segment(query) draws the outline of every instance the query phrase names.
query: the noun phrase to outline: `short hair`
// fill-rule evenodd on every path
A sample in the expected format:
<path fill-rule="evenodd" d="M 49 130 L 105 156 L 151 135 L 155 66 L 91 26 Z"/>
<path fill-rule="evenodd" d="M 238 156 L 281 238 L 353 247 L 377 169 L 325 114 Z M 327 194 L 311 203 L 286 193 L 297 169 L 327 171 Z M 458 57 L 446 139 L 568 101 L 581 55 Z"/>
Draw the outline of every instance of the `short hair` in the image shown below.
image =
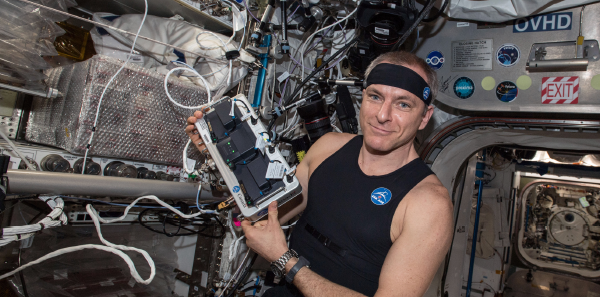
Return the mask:
<path fill-rule="evenodd" d="M 403 66 L 408 66 L 419 67 L 425 72 L 426 76 L 426 80 L 431 90 L 432 99 L 431 104 L 435 100 L 438 90 L 438 84 L 437 75 L 435 71 L 421 58 L 412 53 L 405 51 L 393 51 L 382 54 L 372 61 L 366 70 L 364 75 L 365 79 L 367 78 L 375 66 L 384 63 L 388 63 Z"/>

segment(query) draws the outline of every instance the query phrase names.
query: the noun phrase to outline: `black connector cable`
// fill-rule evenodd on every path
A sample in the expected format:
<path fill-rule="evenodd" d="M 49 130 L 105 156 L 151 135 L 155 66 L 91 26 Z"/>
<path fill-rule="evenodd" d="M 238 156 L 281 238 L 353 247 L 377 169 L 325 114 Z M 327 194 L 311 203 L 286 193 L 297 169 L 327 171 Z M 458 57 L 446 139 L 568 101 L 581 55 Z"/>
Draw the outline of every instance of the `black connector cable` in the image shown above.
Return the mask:
<path fill-rule="evenodd" d="M 142 219 L 146 212 L 155 209 L 145 209 L 138 214 L 138 223 L 150 231 L 161 234 L 168 236 L 166 237 L 182 236 L 199 235 L 210 238 L 221 238 L 226 234 L 222 231 L 220 235 L 215 235 L 203 233 L 208 227 L 216 225 L 216 223 L 204 223 L 205 219 L 198 219 L 194 218 L 190 219 L 185 219 L 180 217 L 176 218 L 168 217 L 173 213 L 168 210 L 159 210 L 156 215 L 160 218 L 162 225 L 162 230 L 157 230 L 151 227 Z M 177 231 L 174 233 L 166 232 L 166 224 L 178 227 Z M 201 226 L 200 230 L 189 229 L 182 225 Z M 216 216 L 215 219 L 220 226 L 221 230 L 225 230 L 225 226 Z M 179 233 L 182 229 L 188 231 L 187 233 Z M 201 224 L 193 224 L 193 222 L 197 222 L 199 221 L 204 222 Z"/>
<path fill-rule="evenodd" d="M 442 13 L 446 8 L 449 2 L 449 0 L 444 0 L 443 4 L 442 5 L 436 13 L 432 16 L 428 18 L 425 18 L 421 21 L 426 22 L 431 22 L 437 19 Z"/>
<path fill-rule="evenodd" d="M 283 105 L 285 106 L 295 101 L 293 99 L 307 82 L 313 77 L 325 68 L 329 63 L 335 59 L 349 48 L 359 41 L 359 37 L 356 37 L 335 53 L 333 54 L 316 69 L 308 75 L 294 91 L 291 96 L 284 100 Z"/>
<path fill-rule="evenodd" d="M 229 293 L 226 297 L 233 297 L 235 292 L 247 276 L 250 271 L 251 268 L 254 264 L 257 258 L 258 254 L 254 252 L 254 255 L 249 263 L 244 269 L 242 273 L 238 279 L 235 285 L 234 285 Z"/>
<path fill-rule="evenodd" d="M 411 26 L 402 36 L 399 41 L 395 44 L 394 45 L 390 51 L 397 51 L 401 45 L 405 42 L 412 33 L 414 30 L 420 23 L 433 7 L 436 1 L 430 0 L 423 9 L 417 18 L 417 20 Z"/>
<path fill-rule="evenodd" d="M 239 101 L 246 107 L 248 114 L 250 111 L 250 110 L 247 104 L 242 100 Z M 238 101 L 236 100 L 238 99 L 234 99 L 234 102 Z"/>
<path fill-rule="evenodd" d="M 251 119 L 251 121 L 252 125 L 256 125 L 258 118 L 254 118 L 251 114 L 250 112 L 250 108 L 248 106 L 244 101 L 240 100 L 239 100 L 246 108 L 248 114 L 249 112 Z M 229 130 L 229 132 L 233 131 L 235 128 L 236 126 L 234 121 L 234 129 Z M 234 102 L 238 101 L 236 100 L 238 99 L 234 99 Z"/>
<path fill-rule="evenodd" d="M 306 83 L 313 77 L 325 68 L 329 63 L 335 59 L 349 48 L 359 41 L 359 37 L 356 37 L 335 53 L 325 61 L 319 67 L 309 74 L 294 91 L 291 96 L 287 97 L 283 102 L 283 106 L 287 106 L 289 104 L 294 102 L 293 98 L 294 98 Z M 272 131 L 273 127 L 278 116 L 275 113 L 268 126 L 267 131 Z"/>

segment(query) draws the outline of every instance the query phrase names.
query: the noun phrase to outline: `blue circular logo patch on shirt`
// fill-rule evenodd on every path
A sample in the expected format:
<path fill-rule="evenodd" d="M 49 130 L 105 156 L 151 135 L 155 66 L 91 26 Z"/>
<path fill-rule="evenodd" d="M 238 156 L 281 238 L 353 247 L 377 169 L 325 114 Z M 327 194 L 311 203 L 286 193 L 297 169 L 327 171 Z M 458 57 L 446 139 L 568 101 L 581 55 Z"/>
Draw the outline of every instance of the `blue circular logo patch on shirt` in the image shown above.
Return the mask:
<path fill-rule="evenodd" d="M 386 188 L 382 187 L 375 189 L 371 194 L 371 200 L 374 204 L 379 205 L 384 205 L 390 201 L 392 196 L 392 194 L 390 190 Z"/>
<path fill-rule="evenodd" d="M 235 193 L 238 193 L 240 191 L 240 187 L 236 186 L 234 186 L 232 190 L 234 194 Z"/>
<path fill-rule="evenodd" d="M 423 96 L 424 100 L 427 100 L 430 94 L 430 89 L 429 87 L 425 87 L 423 92 Z"/>

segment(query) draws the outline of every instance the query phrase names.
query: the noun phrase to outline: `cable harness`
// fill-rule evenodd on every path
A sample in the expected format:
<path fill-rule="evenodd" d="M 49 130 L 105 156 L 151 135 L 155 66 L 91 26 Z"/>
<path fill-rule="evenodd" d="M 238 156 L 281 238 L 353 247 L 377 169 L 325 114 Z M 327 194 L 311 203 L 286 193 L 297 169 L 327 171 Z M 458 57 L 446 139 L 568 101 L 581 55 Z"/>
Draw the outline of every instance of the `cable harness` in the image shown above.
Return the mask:
<path fill-rule="evenodd" d="M 37 232 L 49 228 L 59 227 L 68 223 L 67 216 L 63 213 L 64 202 L 60 197 L 54 196 L 40 196 L 39 199 L 45 202 L 53 210 L 47 216 L 35 224 L 20 226 L 10 226 L 2 229 L 2 236 L 0 239 L 0 246 L 3 246 L 15 241 L 19 241 L 33 236 Z"/>
<path fill-rule="evenodd" d="M 144 199 L 153 200 L 167 209 L 186 219 L 198 217 L 203 214 L 212 213 L 217 213 L 216 211 L 199 209 L 198 213 L 184 214 L 172 206 L 164 202 L 154 195 L 139 197 L 126 207 L 123 215 L 117 218 L 111 219 L 105 219 L 101 217 L 91 204 L 86 205 L 86 210 L 92 219 L 97 231 L 99 238 L 104 245 L 88 244 L 65 248 L 57 250 L 24 265 L 6 274 L 0 275 L 0 279 L 3 279 L 29 267 L 55 257 L 77 251 L 88 249 L 97 249 L 112 253 L 120 257 L 125 261 L 129 268 L 132 276 L 138 283 L 145 284 L 151 283 L 156 273 L 155 263 L 147 252 L 138 248 L 114 244 L 104 239 L 99 222 L 106 223 L 114 223 L 122 220 L 126 218 L 129 211 L 140 201 Z M 46 218 L 42 219 L 39 223 L 32 225 L 4 228 L 2 239 L 7 241 L 0 241 L 0 245 L 4 245 L 17 240 L 21 240 L 34 235 L 34 233 L 49 227 L 55 227 L 67 224 L 67 218 L 63 211 L 64 205 L 64 201 L 58 196 L 44 196 L 39 198 L 47 203 L 53 210 Z M 122 251 L 134 251 L 142 254 L 150 267 L 150 275 L 147 279 L 143 279 L 139 274 L 131 258 Z"/>

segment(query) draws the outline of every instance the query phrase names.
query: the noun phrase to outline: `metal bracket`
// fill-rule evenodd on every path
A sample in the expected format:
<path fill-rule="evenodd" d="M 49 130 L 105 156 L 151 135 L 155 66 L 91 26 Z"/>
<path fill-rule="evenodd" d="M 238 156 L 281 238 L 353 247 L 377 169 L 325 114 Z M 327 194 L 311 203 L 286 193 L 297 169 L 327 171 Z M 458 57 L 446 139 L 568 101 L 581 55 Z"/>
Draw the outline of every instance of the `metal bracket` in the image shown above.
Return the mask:
<path fill-rule="evenodd" d="M 188 274 L 178 269 L 174 269 L 175 274 L 176 272 L 175 278 L 189 285 L 192 285 L 191 280 L 191 275 Z"/>
<path fill-rule="evenodd" d="M 577 58 L 577 49 L 575 41 L 552 42 L 542 43 L 536 43 L 532 45 L 526 65 L 526 70 L 532 72 L 567 71 L 586 71 L 590 61 L 596 61 L 600 60 L 600 52 L 599 45 L 597 40 L 585 40 L 583 44 L 583 58 Z"/>
<path fill-rule="evenodd" d="M 189 280 L 189 286 L 188 297 L 205 297 L 208 289 L 212 287 L 212 282 L 219 272 L 219 262 L 218 260 L 221 254 L 222 242 L 222 238 L 210 238 L 200 235 L 198 235 L 196 243 L 195 252 L 193 260 L 192 273 Z M 220 226 L 212 226 L 207 230 L 209 234 L 222 234 L 223 231 Z"/>

